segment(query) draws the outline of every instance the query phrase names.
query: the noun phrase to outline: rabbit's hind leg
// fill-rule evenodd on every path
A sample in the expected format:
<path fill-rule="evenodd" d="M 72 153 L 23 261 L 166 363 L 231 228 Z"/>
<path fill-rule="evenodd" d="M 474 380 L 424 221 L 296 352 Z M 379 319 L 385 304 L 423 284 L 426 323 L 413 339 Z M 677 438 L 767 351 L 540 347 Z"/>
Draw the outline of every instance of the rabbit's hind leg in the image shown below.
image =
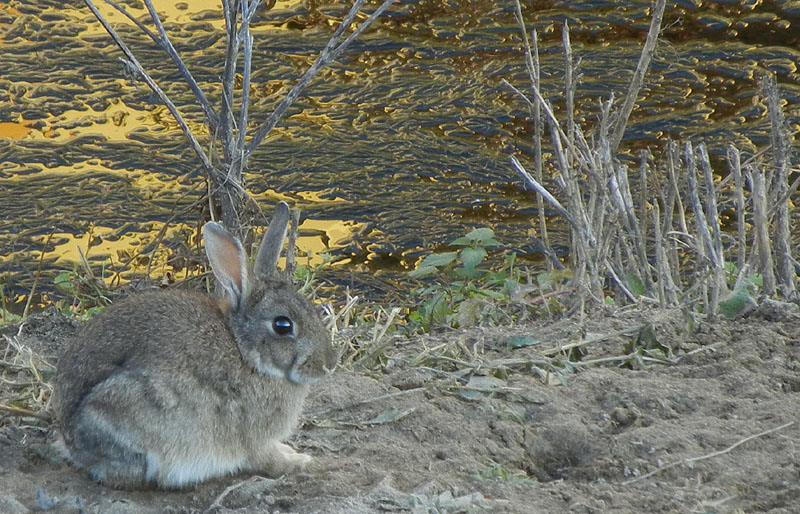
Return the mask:
<path fill-rule="evenodd" d="M 152 479 L 148 470 L 148 460 L 145 454 L 134 449 L 130 443 L 130 438 L 102 416 L 90 411 L 84 411 L 72 430 L 72 443 L 69 450 L 71 461 L 79 467 L 85 469 L 94 480 L 111 486 L 124 488 L 141 487 Z"/>

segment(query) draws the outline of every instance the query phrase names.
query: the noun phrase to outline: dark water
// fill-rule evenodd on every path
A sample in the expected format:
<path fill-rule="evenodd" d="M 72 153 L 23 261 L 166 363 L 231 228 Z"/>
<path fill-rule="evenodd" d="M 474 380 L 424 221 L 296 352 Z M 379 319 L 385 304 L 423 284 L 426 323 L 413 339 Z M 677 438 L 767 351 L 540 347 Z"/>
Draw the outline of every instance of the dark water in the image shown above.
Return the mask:
<path fill-rule="evenodd" d="M 412 265 L 418 256 L 482 224 L 495 228 L 500 239 L 536 261 L 528 236 L 536 205 L 507 163 L 510 153 L 527 154 L 531 133 L 526 107 L 500 84 L 502 78 L 522 88 L 528 84 L 511 1 L 400 1 L 355 44 L 336 66 L 322 72 L 249 163 L 248 186 L 267 209 L 278 198 L 292 199 L 307 216 L 300 245 L 315 256 L 326 250 L 349 272 L 391 276 Z M 80 1 L 13 0 L 0 4 L 0 270 L 6 294 L 23 299 L 41 268 L 40 290 L 51 291 L 52 277 L 78 260 L 77 246 L 89 251 L 89 259 L 104 278 L 147 270 L 143 256 L 122 269 L 121 264 L 158 241 L 160 230 L 168 223 L 150 271 L 156 278 L 170 272 L 180 278 L 195 240 L 199 199 L 204 191 L 199 162 L 145 84 L 125 79 L 119 52 Z M 669 4 L 665 18 L 665 33 L 623 143 L 631 150 L 647 147 L 658 153 L 667 137 L 705 141 L 719 155 L 732 142 L 747 154 L 769 142 L 764 103 L 756 96 L 760 72 L 776 73 L 790 124 L 796 131 L 800 117 L 800 8 L 796 1 L 714 1 L 686 0 Z M 560 109 L 563 69 L 560 29 L 567 19 L 583 79 L 577 93 L 581 121 L 591 124 L 599 98 L 622 97 L 633 72 L 649 22 L 649 1 L 524 1 L 525 22 L 540 33 L 544 92 Z M 326 42 L 346 6 L 341 3 L 280 3 L 271 11 L 261 13 L 255 25 L 252 120 L 264 120 Z M 181 9 L 178 1 L 154 2 L 165 14 L 171 37 L 203 88 L 216 100 L 224 45 L 216 3 L 205 0 L 211 10 Z M 202 115 L 166 56 L 129 26 L 118 23 L 118 29 L 202 136 Z"/>

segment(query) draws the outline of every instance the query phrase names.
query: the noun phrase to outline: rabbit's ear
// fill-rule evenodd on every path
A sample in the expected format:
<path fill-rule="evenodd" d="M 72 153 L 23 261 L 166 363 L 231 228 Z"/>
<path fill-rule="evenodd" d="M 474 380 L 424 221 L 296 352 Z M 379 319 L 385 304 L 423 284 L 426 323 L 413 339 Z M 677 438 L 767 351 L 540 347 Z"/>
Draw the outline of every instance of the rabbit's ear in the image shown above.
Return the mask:
<path fill-rule="evenodd" d="M 240 304 L 247 281 L 247 269 L 245 253 L 239 240 L 234 237 L 221 225 L 215 222 L 207 222 L 203 228 L 203 236 L 205 240 L 205 248 L 213 273 L 219 282 L 231 296 L 236 305 Z"/>
<path fill-rule="evenodd" d="M 260 245 L 254 266 L 254 270 L 258 276 L 269 276 L 275 274 L 278 260 L 286 237 L 290 215 L 289 206 L 284 202 L 279 202 L 276 207 L 272 219 Z"/>

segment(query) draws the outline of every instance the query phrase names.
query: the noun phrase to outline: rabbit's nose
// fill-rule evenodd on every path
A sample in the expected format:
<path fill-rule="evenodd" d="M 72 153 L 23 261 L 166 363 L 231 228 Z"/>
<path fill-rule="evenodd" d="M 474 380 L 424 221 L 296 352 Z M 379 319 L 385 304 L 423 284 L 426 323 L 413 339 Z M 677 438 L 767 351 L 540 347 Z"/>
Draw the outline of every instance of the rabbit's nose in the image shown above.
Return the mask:
<path fill-rule="evenodd" d="M 331 367 L 323 355 L 320 355 L 319 349 L 315 351 L 300 352 L 299 351 L 287 377 L 291 382 L 310 384 L 316 382 L 330 372 Z"/>

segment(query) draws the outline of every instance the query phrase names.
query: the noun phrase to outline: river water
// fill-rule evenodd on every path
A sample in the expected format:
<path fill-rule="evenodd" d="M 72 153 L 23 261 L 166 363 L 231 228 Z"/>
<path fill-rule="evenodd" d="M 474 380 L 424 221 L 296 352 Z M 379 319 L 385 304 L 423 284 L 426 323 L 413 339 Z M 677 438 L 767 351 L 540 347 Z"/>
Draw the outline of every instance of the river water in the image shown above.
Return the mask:
<path fill-rule="evenodd" d="M 501 239 L 533 263 L 538 259 L 528 239 L 536 204 L 507 163 L 512 152 L 524 157 L 530 148 L 531 126 L 526 107 L 500 84 L 503 78 L 522 88 L 528 84 L 512 2 L 504 0 L 399 0 L 335 65 L 321 73 L 252 158 L 246 184 L 265 209 L 284 197 L 304 210 L 300 246 L 316 262 L 332 260 L 347 274 L 387 280 L 373 287 L 391 289 L 391 278 L 414 264 L 420 256 L 477 226 L 492 226 Z M 143 83 L 126 76 L 120 53 L 80 0 L 8 0 L 0 5 L 0 280 L 6 296 L 21 305 L 37 278 L 43 301 L 65 296 L 52 288 L 52 279 L 62 269 L 73 269 L 81 247 L 98 276 L 107 280 L 149 270 L 153 277 L 181 278 L 195 269 L 192 257 L 204 184 L 199 163 L 169 115 Z M 722 1 L 684 0 L 667 4 L 664 35 L 622 145 L 632 150 L 648 147 L 657 155 L 668 137 L 707 143 L 718 156 L 733 142 L 747 155 L 769 142 L 764 103 L 756 94 L 760 72 L 776 74 L 790 125 L 796 131 L 800 117 L 800 1 Z M 540 34 L 544 94 L 560 109 L 563 85 L 562 26 L 567 19 L 583 79 L 577 91 L 579 120 L 591 125 L 599 99 L 623 96 L 635 68 L 649 22 L 650 1 L 535 1 L 523 1 L 525 21 Z M 278 2 L 271 11 L 262 10 L 254 24 L 253 121 L 264 120 L 324 45 L 348 5 L 341 2 Z M 175 44 L 202 87 L 217 101 L 224 44 L 221 15 L 216 0 L 154 0 Z M 105 11 L 144 65 L 181 108 L 198 135 L 204 135 L 201 113 L 166 55 L 106 6 Z M 136 16 L 145 16 L 142 3 L 124 2 Z"/>

